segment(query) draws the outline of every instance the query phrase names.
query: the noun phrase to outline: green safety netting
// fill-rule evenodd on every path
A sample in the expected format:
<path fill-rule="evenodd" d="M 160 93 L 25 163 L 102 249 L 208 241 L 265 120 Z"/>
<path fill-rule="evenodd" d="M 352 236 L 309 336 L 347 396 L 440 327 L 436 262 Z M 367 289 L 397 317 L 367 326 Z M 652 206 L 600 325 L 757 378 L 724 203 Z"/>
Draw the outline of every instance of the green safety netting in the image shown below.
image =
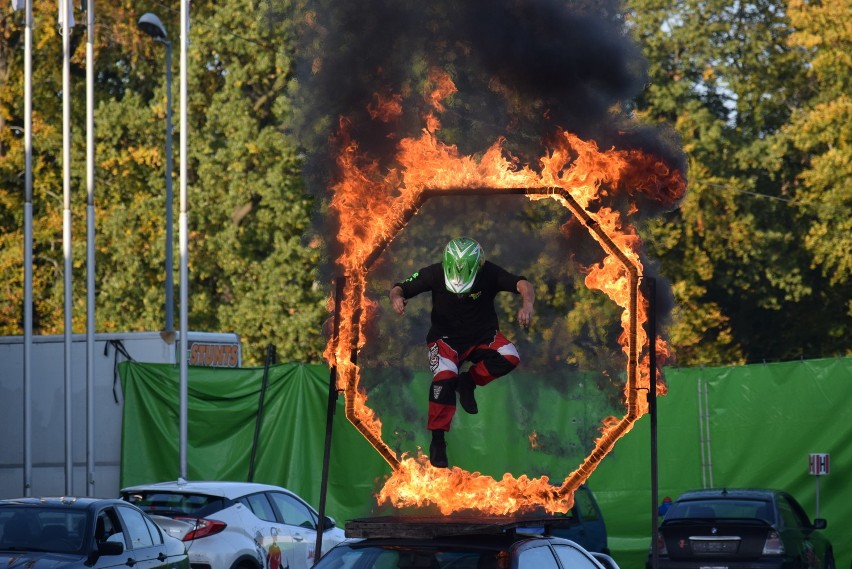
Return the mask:
<path fill-rule="evenodd" d="M 837 566 L 848 567 L 852 553 L 852 537 L 848 532 L 852 486 L 847 480 L 852 464 L 852 408 L 845 396 L 852 392 L 852 357 L 756 365 L 665 370 L 670 393 L 658 399 L 658 479 L 660 500 L 688 489 L 715 486 L 784 488 L 797 497 L 814 518 L 818 482 L 820 515 L 830 520 L 826 534 L 834 543 Z M 229 369 L 190 367 L 188 377 L 188 428 L 187 473 L 190 479 L 247 480 L 253 455 L 255 481 L 287 486 L 316 506 L 319 502 L 327 413 L 329 369 L 321 365 L 281 364 L 269 366 L 259 430 L 255 441 L 264 368 Z M 473 417 L 460 412 L 448 437 L 451 463 L 500 479 L 505 472 L 549 477 L 558 484 L 581 462 L 598 432 L 602 417 L 624 413 L 591 377 L 581 374 L 546 380 L 517 371 L 477 392 L 481 412 Z M 179 369 L 175 365 L 126 362 L 119 365 L 124 397 L 121 470 L 121 486 L 176 479 L 179 471 Z M 643 568 L 654 519 L 651 500 L 650 419 L 645 415 L 617 445 L 588 480 L 606 517 L 612 551 L 623 569 Z M 388 511 L 387 505 L 378 506 L 374 498 L 391 468 L 345 419 L 342 395 L 337 402 L 332 439 L 326 509 L 339 521 Z M 383 439 L 396 452 L 414 454 L 429 443 L 425 425 L 425 394 L 430 376 L 419 372 L 406 382 L 384 381 L 373 386 L 375 408 L 383 422 Z M 810 453 L 830 453 L 831 474 L 817 478 L 807 473 Z"/>

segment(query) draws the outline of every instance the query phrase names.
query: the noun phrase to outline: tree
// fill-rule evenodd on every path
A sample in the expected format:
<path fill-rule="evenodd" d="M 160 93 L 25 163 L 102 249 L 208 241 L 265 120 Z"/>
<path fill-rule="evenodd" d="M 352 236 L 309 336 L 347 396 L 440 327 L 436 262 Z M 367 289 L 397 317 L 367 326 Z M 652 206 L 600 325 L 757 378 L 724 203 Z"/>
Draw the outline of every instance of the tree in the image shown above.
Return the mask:
<path fill-rule="evenodd" d="M 852 157 L 852 81 L 852 32 L 847 25 L 837 25 L 852 18 L 852 6 L 847 2 L 832 0 L 819 3 L 791 0 L 789 4 L 789 15 L 796 30 L 789 38 L 790 45 L 805 50 L 809 57 L 809 76 L 813 81 L 813 95 L 807 104 L 795 111 L 790 122 L 783 130 L 780 143 L 785 150 L 789 144 L 802 155 L 804 167 L 796 179 L 795 198 L 800 203 L 802 224 L 808 228 L 804 235 L 804 245 L 813 255 L 813 262 L 832 286 L 848 286 L 852 276 Z M 847 315 L 852 315 L 852 300 L 848 300 Z M 833 333 L 845 333 L 841 327 Z"/>
<path fill-rule="evenodd" d="M 398 136 L 416 134 L 433 105 L 424 99 L 436 67 L 453 79 L 459 91 L 445 98 L 439 139 L 473 155 L 502 135 L 519 163 L 535 163 L 543 149 L 541 136 L 560 126 L 607 147 L 650 144 L 678 163 L 680 156 L 651 125 L 674 125 L 689 159 L 690 190 L 678 210 L 643 223 L 642 234 L 661 275 L 672 281 L 676 304 L 669 332 L 681 365 L 714 364 L 848 354 L 849 320 L 850 119 L 848 27 L 829 24 L 848 20 L 848 3 L 765 0 L 750 3 L 630 0 L 626 14 L 615 1 L 417 3 L 231 0 L 193 5 L 189 79 L 189 320 L 191 329 L 234 331 L 242 335 L 247 363 L 259 363 L 269 342 L 285 360 L 320 361 L 324 342 L 321 329 L 335 254 L 326 191 L 334 165 L 327 141 L 345 114 L 363 147 L 390 169 Z M 164 7 L 123 1 L 97 6 L 96 81 L 97 332 L 162 329 L 164 269 L 164 85 L 162 48 L 135 29 L 139 14 Z M 49 0 L 34 0 L 34 322 L 36 333 L 59 333 L 63 328 L 61 43 L 55 25 L 56 5 Z M 489 217 L 486 207 L 454 208 L 475 217 L 480 236 L 510 230 L 535 243 L 514 268 L 541 283 L 540 306 L 556 316 L 529 338 L 531 343 L 560 339 L 543 359 L 558 355 L 566 364 L 602 367 L 602 352 L 578 339 L 608 337 L 609 308 L 582 289 L 559 230 L 563 214 L 529 204 Z M 23 289 L 23 11 L 3 13 L 0 28 L 0 334 L 21 334 Z M 72 183 L 74 332 L 85 330 L 85 18 L 79 16 L 72 37 Z M 433 230 L 416 222 L 395 243 L 404 259 L 434 259 Z M 369 120 L 374 96 L 398 96 L 405 109 L 393 125 Z M 179 54 L 179 14 L 173 9 L 160 14 Z M 493 255 L 509 250 L 497 239 L 486 246 Z M 377 269 L 377 283 L 400 277 Z M 643 53 L 623 34 L 625 25 Z M 447 233 L 466 224 L 446 222 Z"/>
<path fill-rule="evenodd" d="M 274 343 L 282 360 L 320 362 L 323 344 L 320 325 L 325 317 L 325 284 L 317 281 L 321 241 L 310 234 L 312 199 L 304 191 L 299 151 L 291 134 L 293 110 L 289 91 L 293 77 L 293 21 L 272 22 L 256 2 L 242 1 L 200 7 L 193 42 L 194 75 L 190 115 L 196 119 L 190 128 L 199 142 L 191 147 L 194 248 L 190 256 L 194 278 L 191 309 L 197 320 L 211 329 L 239 330 L 254 361 L 261 360 L 266 343 Z"/>
<path fill-rule="evenodd" d="M 291 110 L 287 88 L 293 72 L 286 21 L 272 27 L 254 1 L 233 1 L 225 4 L 193 6 L 190 54 L 189 165 L 189 323 L 192 330 L 235 331 L 242 334 L 245 364 L 261 362 L 267 344 L 276 344 L 281 358 L 319 362 L 324 299 L 316 274 L 318 243 L 301 240 L 308 223 L 311 199 L 303 193 L 299 156 L 287 133 Z M 164 268 L 164 137 L 165 100 L 162 47 L 136 30 L 136 20 L 147 8 L 129 1 L 97 6 L 96 83 L 97 332 L 162 329 Z M 56 333 L 62 330 L 63 291 L 61 233 L 61 152 L 60 43 L 54 26 L 56 3 L 35 1 L 34 93 L 35 333 Z M 0 203 L 3 333 L 21 333 L 23 157 L 21 129 L 23 121 L 22 11 L 3 18 L 1 107 L 6 122 L 0 130 Z M 79 16 L 73 40 L 73 148 L 74 332 L 83 332 L 85 325 L 85 121 L 85 29 Z M 159 14 L 179 54 L 179 13 L 174 10 Z M 182 159 L 176 148 L 175 165 Z"/>
<path fill-rule="evenodd" d="M 660 259 L 661 273 L 674 281 L 677 309 L 672 329 L 673 345 L 682 365 L 715 364 L 832 355 L 845 348 L 836 338 L 840 289 L 811 269 L 813 259 L 793 229 L 802 225 L 799 209 L 794 203 L 793 183 L 801 167 L 794 157 L 777 152 L 775 136 L 790 121 L 791 110 L 800 107 L 809 93 L 803 52 L 785 43 L 793 32 L 781 1 L 764 1 L 748 3 L 634 0 L 630 4 L 629 24 L 648 57 L 650 82 L 638 102 L 638 112 L 652 120 L 671 121 L 682 137 L 690 162 L 690 187 L 681 208 L 669 216 L 649 223 L 645 234 L 653 257 Z M 807 320 L 812 325 L 805 327 L 792 324 Z"/>

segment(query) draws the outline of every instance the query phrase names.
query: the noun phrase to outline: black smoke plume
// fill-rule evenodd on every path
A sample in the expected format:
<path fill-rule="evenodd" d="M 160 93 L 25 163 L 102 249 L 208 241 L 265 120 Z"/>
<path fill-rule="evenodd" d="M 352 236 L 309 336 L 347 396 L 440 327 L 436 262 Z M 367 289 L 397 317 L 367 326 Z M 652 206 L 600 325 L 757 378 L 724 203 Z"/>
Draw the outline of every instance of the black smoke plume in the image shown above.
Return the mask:
<path fill-rule="evenodd" d="M 506 138 L 506 150 L 521 163 L 536 167 L 538 158 L 547 151 L 547 139 L 562 129 L 585 139 L 594 139 L 601 149 L 640 150 L 656 156 L 686 176 L 686 161 L 676 136 L 668 126 L 641 124 L 633 117 L 633 101 L 647 85 L 646 61 L 637 44 L 630 38 L 621 5 L 615 0 L 437 0 L 423 3 L 392 0 L 309 0 L 294 13 L 300 24 L 300 45 L 297 64 L 296 127 L 307 157 L 307 181 L 310 191 L 324 204 L 337 174 L 335 158 L 339 150 L 339 124 L 346 122 L 347 136 L 357 141 L 361 151 L 382 165 L 391 168 L 399 139 L 418 136 L 424 127 L 424 116 L 434 110 L 425 97 L 435 86 L 429 72 L 439 68 L 451 78 L 458 91 L 443 101 L 445 108 L 438 115 L 443 126 L 436 136 L 466 154 L 479 154 L 499 138 Z M 572 232 L 570 223 L 561 233 L 561 248 L 574 257 L 585 250 L 598 251 L 583 231 Z M 398 97 L 402 113 L 386 121 L 375 119 L 369 109 L 382 97 Z M 639 204 L 638 215 L 649 216 L 676 204 L 633 197 Z M 451 227 L 445 218 L 417 222 Z M 477 210 L 476 205 L 453 208 L 462 211 Z M 436 240 L 452 237 L 436 230 Z M 334 236 L 336 229 L 326 227 L 323 233 Z M 330 260 L 337 257 L 332 238 Z M 606 203 L 611 206 L 627 211 L 624 204 Z M 619 200 L 613 192 L 603 199 Z M 318 216 L 333 225 L 331 216 Z M 488 216 L 500 215 L 490 207 Z"/>
<path fill-rule="evenodd" d="M 544 152 L 544 140 L 560 128 L 598 142 L 601 148 L 641 149 L 657 156 L 685 175 L 685 158 L 670 128 L 638 124 L 631 116 L 633 101 L 647 85 L 646 62 L 636 43 L 629 37 L 620 4 L 614 0 L 441 0 L 426 2 L 407 2 L 396 0 L 309 0 L 295 12 L 302 32 L 297 67 L 297 130 L 308 157 L 309 188 L 319 196 L 324 196 L 334 175 L 335 133 L 344 116 L 352 139 L 357 140 L 362 151 L 384 164 L 390 164 L 399 139 L 418 135 L 423 126 L 423 117 L 430 109 L 423 96 L 430 90 L 429 71 L 434 68 L 446 71 L 459 90 L 447 100 L 439 139 L 458 146 L 463 153 L 479 153 L 499 137 L 506 137 L 508 150 L 521 162 L 533 165 Z M 404 113 L 390 121 L 374 120 L 368 109 L 378 96 L 399 96 Z"/>

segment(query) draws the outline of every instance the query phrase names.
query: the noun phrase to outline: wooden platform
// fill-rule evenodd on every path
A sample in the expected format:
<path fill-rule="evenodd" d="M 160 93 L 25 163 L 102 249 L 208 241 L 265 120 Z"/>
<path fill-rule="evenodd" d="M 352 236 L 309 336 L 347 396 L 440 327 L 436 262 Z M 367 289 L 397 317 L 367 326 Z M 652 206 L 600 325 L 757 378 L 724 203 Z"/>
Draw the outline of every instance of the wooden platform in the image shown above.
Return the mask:
<path fill-rule="evenodd" d="M 541 528 L 544 534 L 549 533 L 549 528 L 556 526 L 570 525 L 572 517 L 546 516 L 413 516 L 388 516 L 354 519 L 347 522 L 345 526 L 346 536 L 354 538 L 415 538 L 425 539 L 458 535 L 496 535 L 514 533 L 520 528 Z"/>

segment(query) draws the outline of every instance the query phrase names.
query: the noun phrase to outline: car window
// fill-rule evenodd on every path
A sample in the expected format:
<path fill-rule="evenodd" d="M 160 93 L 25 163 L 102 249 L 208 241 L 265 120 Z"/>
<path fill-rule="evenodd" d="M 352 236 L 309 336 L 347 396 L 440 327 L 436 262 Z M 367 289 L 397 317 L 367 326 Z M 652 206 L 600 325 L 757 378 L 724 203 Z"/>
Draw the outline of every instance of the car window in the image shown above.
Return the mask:
<path fill-rule="evenodd" d="M 146 516 L 142 516 L 147 526 L 152 539 L 154 545 L 162 545 L 164 542 L 163 535 L 160 529 L 151 519 Z"/>
<path fill-rule="evenodd" d="M 221 497 L 203 494 L 160 491 L 142 491 L 138 492 L 123 494 L 123 499 L 138 507 L 147 513 L 169 516 L 180 516 L 189 515 L 197 517 L 205 517 L 225 508 L 230 502 Z"/>
<path fill-rule="evenodd" d="M 496 552 L 445 551 L 436 553 L 435 557 L 437 562 L 436 566 L 442 569 L 497 569 L 499 566 L 496 557 Z"/>
<path fill-rule="evenodd" d="M 599 569 L 595 563 L 585 554 L 572 546 L 566 545 L 554 545 L 553 547 L 563 567 L 570 569 Z"/>
<path fill-rule="evenodd" d="M 440 550 L 431 548 L 403 547 L 354 547 L 338 546 L 330 551 L 323 559 L 324 566 L 328 569 L 498 569 L 508 567 L 508 563 L 498 561 L 498 557 L 507 556 L 506 552 L 487 550 L 452 549 Z M 542 569 L 556 568 L 555 561 L 553 566 L 545 565 Z"/>
<path fill-rule="evenodd" d="M 559 569 L 559 566 L 550 548 L 546 546 L 541 546 L 523 550 L 519 556 L 519 569 Z"/>
<path fill-rule="evenodd" d="M 796 511 L 789 501 L 782 496 L 778 502 L 779 513 L 785 527 L 790 528 L 800 528 L 809 526 L 810 524 L 809 520 L 803 511 L 800 513 Z"/>
<path fill-rule="evenodd" d="M 754 518 L 761 519 L 774 523 L 774 514 L 770 503 L 764 500 L 748 499 L 708 499 L 706 500 L 691 500 L 675 503 L 666 515 L 666 519 L 693 518 Z"/>
<path fill-rule="evenodd" d="M 118 518 L 117 514 L 112 507 L 100 511 L 96 520 L 95 535 L 95 539 L 98 544 L 108 541 L 114 541 L 113 536 L 119 535 L 123 543 L 123 535 L 121 523 Z"/>
<path fill-rule="evenodd" d="M 58 553 L 69 553 L 81 550 L 86 519 L 86 512 L 81 510 L 22 507 L 4 507 L 0 512 L 0 547 L 24 549 L 35 548 Z"/>
<path fill-rule="evenodd" d="M 239 500 L 239 501 L 249 508 L 255 516 L 264 521 L 275 522 L 277 521 L 272 507 L 265 494 L 260 493 L 247 496 Z"/>
<path fill-rule="evenodd" d="M 38 529 L 34 519 L 23 509 L 4 507 L 0 513 L 0 547 L 5 548 L 17 547 L 24 548 L 30 547 L 37 542 L 38 536 L 36 529 Z"/>
<path fill-rule="evenodd" d="M 581 518 L 587 521 L 596 520 L 599 518 L 599 514 L 589 490 L 581 486 L 574 494 L 574 507 L 579 513 Z"/>
<path fill-rule="evenodd" d="M 281 517 L 280 521 L 286 524 L 311 529 L 316 529 L 316 519 L 313 514 L 303 503 L 291 496 L 280 492 L 269 492 L 268 495 L 274 504 Z"/>
<path fill-rule="evenodd" d="M 684 518 L 713 518 L 716 514 L 715 509 L 712 502 L 702 501 L 690 501 L 686 502 L 675 502 L 666 514 L 666 520 Z"/>
<path fill-rule="evenodd" d="M 762 519 L 769 516 L 765 512 L 769 506 L 767 502 L 759 500 L 724 500 L 719 502 L 715 505 L 716 517 L 739 518 L 758 518 Z"/>
<path fill-rule="evenodd" d="M 126 536 L 125 541 L 131 549 L 136 549 L 153 546 L 154 543 L 145 520 L 140 512 L 128 507 L 119 507 L 118 510 L 125 527 Z"/>
<path fill-rule="evenodd" d="M 779 498 L 779 508 L 783 506 L 789 507 L 791 513 L 794 519 L 797 520 L 797 525 L 804 528 L 809 528 L 812 524 L 810 518 L 798 502 L 790 496 L 782 494 Z"/>
<path fill-rule="evenodd" d="M 430 569 L 436 566 L 433 564 L 434 556 L 429 552 L 423 552 L 418 556 L 413 552 L 396 549 L 370 548 L 361 548 L 355 549 L 341 548 L 332 551 L 324 563 L 331 569 L 392 569 L 422 567 Z M 418 561 L 421 565 L 415 565 Z"/>

